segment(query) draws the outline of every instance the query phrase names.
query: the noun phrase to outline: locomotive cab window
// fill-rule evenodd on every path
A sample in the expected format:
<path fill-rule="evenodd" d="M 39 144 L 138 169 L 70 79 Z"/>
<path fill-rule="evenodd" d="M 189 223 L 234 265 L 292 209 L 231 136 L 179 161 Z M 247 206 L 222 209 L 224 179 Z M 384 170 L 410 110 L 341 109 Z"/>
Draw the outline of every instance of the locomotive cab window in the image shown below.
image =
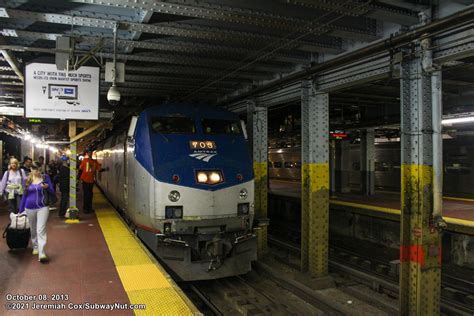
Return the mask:
<path fill-rule="evenodd" d="M 156 117 L 151 119 L 151 127 L 154 132 L 166 134 L 173 134 L 177 133 L 182 134 L 188 134 L 195 133 L 195 129 L 194 120 L 188 117 Z"/>
<path fill-rule="evenodd" d="M 203 119 L 202 124 L 203 130 L 205 134 L 230 134 L 237 135 L 241 133 L 240 127 L 238 121 L 229 120 L 215 119 Z"/>

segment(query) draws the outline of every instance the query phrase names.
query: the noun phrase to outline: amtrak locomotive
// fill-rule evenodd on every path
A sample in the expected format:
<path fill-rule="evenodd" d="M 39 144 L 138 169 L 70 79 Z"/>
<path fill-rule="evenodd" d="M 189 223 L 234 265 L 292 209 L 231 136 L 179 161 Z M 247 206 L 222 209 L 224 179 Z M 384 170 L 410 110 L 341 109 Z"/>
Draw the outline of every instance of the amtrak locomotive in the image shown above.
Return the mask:
<path fill-rule="evenodd" d="M 215 107 L 184 104 L 166 104 L 148 109 L 132 119 L 128 133 L 124 130 L 110 137 L 97 148 L 96 156 L 106 171 L 99 174 L 97 183 L 115 206 L 122 210 L 135 229 L 138 235 L 166 266 L 182 280 L 198 280 L 218 278 L 247 273 L 251 268 L 251 262 L 256 260 L 256 238 L 252 231 L 254 212 L 254 181 L 251 159 L 239 120 L 235 114 Z"/>

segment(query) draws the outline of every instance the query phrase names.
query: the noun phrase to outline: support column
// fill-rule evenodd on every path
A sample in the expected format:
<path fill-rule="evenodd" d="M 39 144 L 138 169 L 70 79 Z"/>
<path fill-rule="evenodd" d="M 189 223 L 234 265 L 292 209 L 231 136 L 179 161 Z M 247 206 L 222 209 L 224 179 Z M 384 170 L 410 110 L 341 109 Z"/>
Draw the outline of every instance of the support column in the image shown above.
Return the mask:
<path fill-rule="evenodd" d="M 268 138 L 268 112 L 266 107 L 257 107 L 254 101 L 249 101 L 247 111 L 248 109 L 249 120 L 248 125 L 252 127 L 249 133 L 249 140 L 251 140 L 253 156 L 253 163 L 255 179 L 255 203 L 255 221 L 257 225 L 256 231 L 257 233 L 257 253 L 259 258 L 268 251 L 268 244 L 267 240 L 268 224 L 269 223 L 267 210 L 268 200 Z"/>
<path fill-rule="evenodd" d="M 374 129 L 361 130 L 360 153 L 361 179 L 361 193 L 367 195 L 373 195 L 375 192 L 375 179 L 374 175 L 375 157 L 375 138 Z"/>
<path fill-rule="evenodd" d="M 303 81 L 302 86 L 302 100 L 301 107 L 302 129 L 302 196 L 301 251 L 301 267 L 303 271 L 308 271 L 312 277 L 318 278 L 328 276 L 328 233 L 329 211 L 329 128 L 328 101 L 328 94 L 315 91 L 312 81 Z"/>
<path fill-rule="evenodd" d="M 441 236 L 440 232 L 441 210 L 434 210 L 434 195 L 433 170 L 441 170 L 441 159 L 433 160 L 433 153 L 439 158 L 442 154 L 441 148 L 433 145 L 433 139 L 440 138 L 441 122 L 441 115 L 433 115 L 433 111 L 437 107 L 439 112 L 442 100 L 441 93 L 433 93 L 433 74 L 427 72 L 423 69 L 421 58 L 407 59 L 402 62 L 401 73 L 401 155 L 402 162 L 401 177 L 401 203 L 400 280 L 400 315 L 439 315 L 440 311 L 441 257 Z"/>
<path fill-rule="evenodd" d="M 76 181 L 77 183 L 77 141 L 75 141 L 70 143 L 70 148 L 71 154 L 69 158 L 70 164 L 70 177 L 69 200 L 69 207 L 66 214 L 67 222 L 71 223 L 78 222 L 78 210 L 76 202 L 77 198 Z M 77 126 L 76 121 L 69 121 L 69 135 L 70 139 L 76 136 Z"/>

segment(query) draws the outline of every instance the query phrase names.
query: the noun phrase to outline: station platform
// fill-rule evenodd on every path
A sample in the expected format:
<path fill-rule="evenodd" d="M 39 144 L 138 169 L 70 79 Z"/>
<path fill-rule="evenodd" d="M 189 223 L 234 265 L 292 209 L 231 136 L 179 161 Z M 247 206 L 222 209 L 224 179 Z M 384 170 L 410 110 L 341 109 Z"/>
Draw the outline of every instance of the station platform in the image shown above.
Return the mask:
<path fill-rule="evenodd" d="M 68 315 L 102 315 L 107 312 L 116 315 L 194 315 L 199 312 L 154 258 L 133 234 L 101 193 L 95 189 L 94 200 L 95 214 L 80 214 L 80 223 L 67 224 L 57 216 L 57 211 L 50 212 L 47 228 L 48 240 L 46 252 L 51 261 L 45 264 L 38 262 L 37 256 L 32 255 L 32 249 L 9 251 L 4 239 L 0 244 L 0 315 L 35 315 L 39 313 L 47 315 L 55 314 Z M 0 209 L 0 227 L 4 228 L 10 220 L 5 207 Z M 41 311 L 33 308 L 46 308 Z"/>
<path fill-rule="evenodd" d="M 400 212 L 400 192 L 388 192 L 376 191 L 375 195 L 370 196 L 350 193 L 338 193 L 330 197 L 330 202 L 331 208 L 343 208 L 384 218 L 399 220 Z M 448 230 L 463 233 L 474 234 L 474 199 L 459 198 L 453 197 L 443 197 L 443 217 L 448 225 Z M 301 194 L 301 186 L 300 182 L 276 180 L 269 180 L 269 193 L 272 194 L 294 198 L 300 198 Z"/>

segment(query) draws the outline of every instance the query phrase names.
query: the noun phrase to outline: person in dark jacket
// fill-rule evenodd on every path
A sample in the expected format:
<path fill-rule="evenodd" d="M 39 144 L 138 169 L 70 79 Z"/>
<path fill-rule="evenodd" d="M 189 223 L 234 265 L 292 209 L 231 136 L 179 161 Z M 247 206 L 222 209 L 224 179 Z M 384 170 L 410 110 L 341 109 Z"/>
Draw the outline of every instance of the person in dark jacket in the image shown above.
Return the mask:
<path fill-rule="evenodd" d="M 70 189 L 70 169 L 68 163 L 68 158 L 65 154 L 61 158 L 62 165 L 60 166 L 58 176 L 59 189 L 61 193 L 60 210 L 59 208 L 58 216 L 61 218 L 65 218 L 66 213 L 68 206 L 69 195 Z"/>
<path fill-rule="evenodd" d="M 25 156 L 23 162 L 23 166 L 22 164 L 21 169 L 23 169 L 28 176 L 31 171 L 32 159 L 31 157 Z"/>

